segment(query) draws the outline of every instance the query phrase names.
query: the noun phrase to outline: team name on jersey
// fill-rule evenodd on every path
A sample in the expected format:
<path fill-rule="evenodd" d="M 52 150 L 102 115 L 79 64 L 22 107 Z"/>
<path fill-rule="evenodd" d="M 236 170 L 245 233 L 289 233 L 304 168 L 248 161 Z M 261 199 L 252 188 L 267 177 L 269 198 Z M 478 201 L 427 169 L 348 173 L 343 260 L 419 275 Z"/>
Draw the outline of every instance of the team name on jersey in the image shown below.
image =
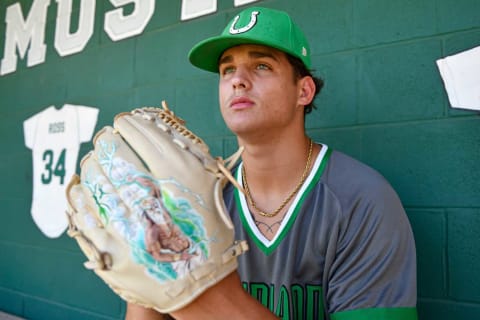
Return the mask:
<path fill-rule="evenodd" d="M 48 129 L 49 134 L 62 133 L 65 131 L 65 122 L 63 121 L 59 122 L 57 122 L 51 123 L 49 125 L 49 131 Z"/>
<path fill-rule="evenodd" d="M 283 285 L 279 288 L 274 285 L 263 283 L 243 282 L 243 288 L 255 298 L 279 317 L 283 319 L 313 319 L 324 320 L 323 290 L 321 286 L 317 285 L 292 285 L 289 287 Z"/>

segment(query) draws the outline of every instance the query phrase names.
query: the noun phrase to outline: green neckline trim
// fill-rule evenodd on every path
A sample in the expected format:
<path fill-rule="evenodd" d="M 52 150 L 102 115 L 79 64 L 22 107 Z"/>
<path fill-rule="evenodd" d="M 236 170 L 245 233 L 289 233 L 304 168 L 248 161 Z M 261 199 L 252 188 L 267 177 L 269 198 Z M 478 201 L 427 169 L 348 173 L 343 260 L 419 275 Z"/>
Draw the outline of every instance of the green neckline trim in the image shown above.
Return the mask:
<path fill-rule="evenodd" d="M 258 248 L 262 250 L 266 255 L 270 255 L 278 246 L 286 236 L 293 225 L 305 199 L 318 182 L 320 179 L 327 164 L 332 151 L 333 150 L 323 144 L 322 147 L 326 147 L 327 149 L 316 172 L 314 176 L 298 201 L 290 218 L 278 237 L 270 246 L 267 246 L 259 239 L 251 228 L 245 216 L 248 213 L 245 213 L 241 204 L 239 190 L 235 189 L 234 191 L 234 195 L 237 207 L 240 214 L 240 218 L 245 229 Z M 238 181 L 239 170 L 237 169 L 236 175 Z"/>
<path fill-rule="evenodd" d="M 400 308 L 373 308 L 343 311 L 331 314 L 331 319 L 334 320 L 418 320 L 417 311 L 415 307 L 402 307 Z"/>

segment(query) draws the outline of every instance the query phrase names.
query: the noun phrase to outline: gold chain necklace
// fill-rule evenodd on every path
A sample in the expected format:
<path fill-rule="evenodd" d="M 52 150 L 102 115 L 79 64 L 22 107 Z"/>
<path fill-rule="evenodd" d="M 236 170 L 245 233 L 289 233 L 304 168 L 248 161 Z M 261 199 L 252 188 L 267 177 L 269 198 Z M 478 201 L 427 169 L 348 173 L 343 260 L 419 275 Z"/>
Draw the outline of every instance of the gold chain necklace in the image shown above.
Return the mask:
<path fill-rule="evenodd" d="M 274 212 L 268 213 L 258 208 L 250 193 L 250 190 L 247 181 L 245 172 L 245 168 L 246 167 L 242 166 L 242 178 L 245 191 L 249 204 L 262 216 L 267 217 L 271 217 L 275 216 L 280 212 L 299 190 L 305 181 L 306 177 L 307 177 L 310 166 L 313 147 L 313 141 L 310 139 L 309 151 L 308 152 L 307 162 L 303 173 L 300 181 L 295 188 L 285 199 L 282 203 Z"/>

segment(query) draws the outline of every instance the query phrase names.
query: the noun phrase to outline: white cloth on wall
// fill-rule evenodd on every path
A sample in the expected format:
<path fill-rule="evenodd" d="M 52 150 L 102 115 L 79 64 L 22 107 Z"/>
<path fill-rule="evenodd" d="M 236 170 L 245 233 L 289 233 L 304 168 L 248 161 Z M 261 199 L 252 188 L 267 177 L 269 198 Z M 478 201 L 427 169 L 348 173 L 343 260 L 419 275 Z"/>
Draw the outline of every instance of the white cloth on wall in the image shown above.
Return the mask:
<path fill-rule="evenodd" d="M 89 141 L 93 134 L 97 120 L 99 109 L 91 107 L 66 104 L 60 109 L 51 106 L 25 120 L 23 124 L 25 145 L 32 150 L 33 174 L 33 191 L 31 211 L 34 222 L 45 235 L 51 238 L 59 237 L 67 228 L 68 224 L 65 212 L 67 206 L 65 194 L 65 188 L 70 179 L 75 172 L 80 144 Z"/>
<path fill-rule="evenodd" d="M 455 108 L 469 109 L 476 110 L 480 110 L 480 46 L 436 61 L 445 86 L 451 106 Z"/>

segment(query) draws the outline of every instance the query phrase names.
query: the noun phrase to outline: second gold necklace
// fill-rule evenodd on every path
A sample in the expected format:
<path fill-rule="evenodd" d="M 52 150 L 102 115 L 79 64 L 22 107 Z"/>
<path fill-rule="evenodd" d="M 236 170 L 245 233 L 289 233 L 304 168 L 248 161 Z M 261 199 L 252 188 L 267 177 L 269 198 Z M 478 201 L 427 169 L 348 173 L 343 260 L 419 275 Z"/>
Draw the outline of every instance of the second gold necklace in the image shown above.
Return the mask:
<path fill-rule="evenodd" d="M 252 208 L 256 210 L 259 215 L 266 217 L 271 217 L 275 216 L 280 212 L 299 190 L 305 181 L 309 171 L 310 166 L 313 147 L 313 141 L 310 139 L 309 151 L 308 152 L 307 162 L 303 173 L 299 182 L 293 191 L 288 195 L 277 209 L 270 213 L 264 211 L 257 207 L 257 206 L 251 195 L 250 191 L 246 177 L 245 171 L 245 167 L 242 165 L 242 179 L 247 199 Z"/>

